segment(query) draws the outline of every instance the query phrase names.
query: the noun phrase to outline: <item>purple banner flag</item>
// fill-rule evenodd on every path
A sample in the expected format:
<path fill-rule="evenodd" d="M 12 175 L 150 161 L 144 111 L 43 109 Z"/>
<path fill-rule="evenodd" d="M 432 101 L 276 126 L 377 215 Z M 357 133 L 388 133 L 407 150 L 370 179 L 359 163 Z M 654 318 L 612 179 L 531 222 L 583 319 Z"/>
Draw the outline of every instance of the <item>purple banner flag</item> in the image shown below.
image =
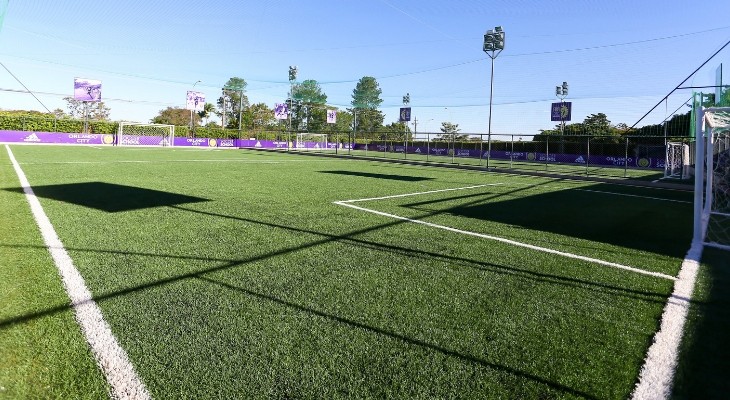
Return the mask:
<path fill-rule="evenodd" d="M 199 111 L 203 111 L 205 103 L 205 94 L 201 92 L 191 91 L 187 91 L 186 106 L 187 110 Z"/>
<path fill-rule="evenodd" d="M 101 81 L 83 78 L 74 78 L 74 98 L 75 100 L 91 102 L 97 102 L 101 101 Z"/>
<path fill-rule="evenodd" d="M 552 103 L 551 108 L 551 121 L 571 121 L 572 102 L 560 102 L 558 103 Z"/>
<path fill-rule="evenodd" d="M 288 118 L 288 107 L 286 103 L 277 103 L 275 106 L 274 112 L 275 116 L 275 119 L 280 120 L 284 120 Z"/>

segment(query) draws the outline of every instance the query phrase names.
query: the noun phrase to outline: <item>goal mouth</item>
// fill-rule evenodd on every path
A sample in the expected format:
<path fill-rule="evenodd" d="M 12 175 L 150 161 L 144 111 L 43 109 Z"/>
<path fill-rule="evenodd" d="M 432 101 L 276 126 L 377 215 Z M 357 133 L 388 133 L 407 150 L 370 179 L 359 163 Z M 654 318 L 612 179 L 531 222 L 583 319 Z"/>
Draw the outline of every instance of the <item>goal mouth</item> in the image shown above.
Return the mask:
<path fill-rule="evenodd" d="M 705 245 L 730 250 L 730 107 L 712 107 L 706 109 L 702 109 L 697 120 L 697 148 L 695 184 L 695 218 L 694 239 L 700 241 Z"/>
<path fill-rule="evenodd" d="M 314 151 L 335 150 L 336 144 L 334 147 L 328 140 L 328 134 L 306 133 L 297 133 L 296 140 L 294 148 L 301 151 Z"/>
<path fill-rule="evenodd" d="M 174 146 L 174 125 L 125 122 L 120 122 L 118 130 L 115 144 L 121 146 L 159 146 L 161 147 Z"/>

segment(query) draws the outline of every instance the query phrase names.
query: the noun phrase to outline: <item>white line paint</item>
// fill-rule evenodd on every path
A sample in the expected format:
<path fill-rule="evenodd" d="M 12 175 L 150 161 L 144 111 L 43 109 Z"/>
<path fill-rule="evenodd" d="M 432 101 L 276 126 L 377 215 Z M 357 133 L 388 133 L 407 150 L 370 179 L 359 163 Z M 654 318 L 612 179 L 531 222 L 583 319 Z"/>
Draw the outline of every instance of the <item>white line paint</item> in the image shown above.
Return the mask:
<path fill-rule="evenodd" d="M 611 192 L 591 190 L 585 189 L 575 189 L 573 190 L 593 193 L 604 194 L 620 196 L 627 197 L 639 198 L 643 199 L 660 201 L 673 202 L 680 203 L 693 204 L 693 201 L 689 201 L 670 199 L 647 196 L 638 195 L 622 193 Z"/>
<path fill-rule="evenodd" d="M 443 189 L 412 193 L 403 194 L 387 196 L 372 198 L 368 198 L 348 200 L 342 201 L 338 203 L 349 203 L 360 202 L 389 199 L 406 197 L 423 195 L 437 193 L 453 191 L 465 190 L 485 187 L 488 186 L 494 186 L 501 185 L 501 183 L 496 184 L 486 184 L 463 187 L 455 188 Z"/>
<path fill-rule="evenodd" d="M 186 160 L 130 160 L 108 161 L 68 161 L 46 162 L 24 162 L 23 165 L 33 165 L 56 164 L 78 164 L 82 165 L 91 164 L 110 164 L 133 163 L 166 164 L 178 162 L 235 162 L 240 163 L 263 164 L 279 164 L 286 163 L 282 161 L 252 160 L 223 159 L 219 160 L 213 159 L 208 160 L 204 159 L 192 159 Z"/>
<path fill-rule="evenodd" d="M 405 217 L 357 206 L 351 203 L 388 199 L 449 191 L 473 189 L 491 185 L 476 185 L 465 187 L 430 191 L 372 198 L 347 200 L 333 202 L 335 204 L 378 215 L 424 225 L 435 228 L 466 235 L 482 238 L 516 246 L 569 258 L 585 261 L 645 275 L 652 276 L 669 280 L 677 280 L 672 276 L 658 272 L 648 271 L 637 268 L 607 261 L 546 248 L 495 236 L 468 231 Z"/>
<path fill-rule="evenodd" d="M 700 263 L 703 247 L 699 241 L 692 244 L 685 258 L 674 286 L 674 290 L 664 309 L 659 331 L 655 334 L 653 342 L 649 349 L 636 386 L 631 399 L 638 400 L 668 399 L 671 395 L 674 373 L 676 369 L 680 344 Z"/>
<path fill-rule="evenodd" d="M 86 285 L 83 278 L 73 264 L 73 262 L 56 233 L 33 190 L 9 147 L 5 145 L 9 156 L 46 245 L 57 267 L 63 283 L 74 310 L 76 319 L 85 337 L 98 364 L 111 388 L 111 396 L 116 399 L 149 399 L 150 395 L 142 381 L 137 375 L 125 352 L 118 343 Z"/>
<path fill-rule="evenodd" d="M 677 200 L 658 197 L 639 195 L 615 192 L 603 191 L 579 188 L 572 187 L 550 186 L 543 186 L 532 184 L 505 184 L 507 187 L 524 186 L 534 187 L 536 189 L 544 188 L 545 189 L 554 189 L 578 191 L 592 193 L 603 194 L 627 197 L 638 198 L 650 200 L 692 204 L 692 201 Z M 674 189 L 664 189 L 664 190 L 677 191 Z M 663 188 L 645 188 L 648 189 L 661 189 Z M 636 187 L 635 185 L 630 187 Z"/>

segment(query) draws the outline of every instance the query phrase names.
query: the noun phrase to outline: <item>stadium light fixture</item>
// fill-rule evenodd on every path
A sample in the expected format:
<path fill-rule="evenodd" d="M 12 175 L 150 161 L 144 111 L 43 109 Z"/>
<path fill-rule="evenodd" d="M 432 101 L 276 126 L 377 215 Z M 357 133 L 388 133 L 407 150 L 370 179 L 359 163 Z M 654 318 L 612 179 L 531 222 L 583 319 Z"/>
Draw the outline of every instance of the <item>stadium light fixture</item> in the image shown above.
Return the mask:
<path fill-rule="evenodd" d="M 195 137 L 195 127 L 193 119 L 193 109 L 191 109 L 190 112 L 190 125 L 192 136 Z M 200 80 L 198 80 L 194 83 L 193 88 L 193 92 L 197 83 L 203 82 Z"/>
<path fill-rule="evenodd" d="M 568 83 L 564 81 L 561 86 L 556 86 L 556 97 L 560 98 L 561 104 L 560 112 L 561 118 L 561 135 L 565 134 L 564 133 L 564 128 L 565 124 L 563 118 L 563 102 L 566 97 L 567 97 L 568 93 Z"/>
<path fill-rule="evenodd" d="M 491 61 L 490 95 L 489 104 L 488 140 L 487 165 L 487 169 L 489 166 L 491 155 L 491 127 L 492 113 L 493 93 L 494 71 L 494 61 L 504 48 L 505 44 L 505 32 L 501 26 L 496 26 L 493 30 L 489 30 L 484 34 L 483 51 L 490 57 Z"/>
<path fill-rule="evenodd" d="M 290 85 L 289 103 L 290 103 L 288 112 L 289 122 L 289 130 L 291 133 L 292 126 L 292 122 L 291 117 L 293 109 L 293 91 L 294 83 L 297 79 L 298 67 L 296 66 L 289 66 L 289 72 L 288 74 Z"/>

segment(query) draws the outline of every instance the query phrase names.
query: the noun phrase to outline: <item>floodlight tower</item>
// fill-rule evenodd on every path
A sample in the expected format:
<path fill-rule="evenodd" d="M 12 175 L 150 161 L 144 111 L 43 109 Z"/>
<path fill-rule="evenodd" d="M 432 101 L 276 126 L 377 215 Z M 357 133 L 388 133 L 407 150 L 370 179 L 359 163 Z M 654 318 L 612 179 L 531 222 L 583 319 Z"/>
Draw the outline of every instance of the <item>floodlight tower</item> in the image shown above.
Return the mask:
<path fill-rule="evenodd" d="M 488 168 L 491 156 L 491 130 L 492 110 L 493 92 L 494 70 L 494 61 L 504 48 L 505 42 L 505 33 L 501 26 L 496 26 L 493 30 L 489 30 L 484 34 L 483 50 L 491 59 L 491 70 L 490 89 L 489 112 L 488 135 L 487 169 Z"/>
<path fill-rule="evenodd" d="M 193 109 L 191 109 L 190 112 L 190 125 L 192 136 L 195 137 L 195 129 L 193 117 Z M 198 80 L 194 83 L 193 88 L 193 92 L 195 89 L 196 84 L 202 82 L 201 80 Z"/>
<path fill-rule="evenodd" d="M 560 99 L 561 103 L 560 107 L 561 127 L 561 135 L 565 134 L 564 133 L 564 129 L 565 123 L 564 119 L 563 104 L 564 99 L 568 96 L 568 83 L 564 81 L 561 86 L 556 86 L 555 92 L 556 96 Z"/>
<path fill-rule="evenodd" d="M 403 118 L 402 123 L 404 131 L 404 159 L 407 153 L 407 139 L 408 141 L 407 135 L 407 127 L 408 121 L 404 120 Z M 403 107 L 408 107 L 410 103 L 410 94 L 406 92 L 406 96 L 405 94 L 402 99 Z M 410 115 L 408 118 L 409 118 L 410 121 Z"/>
<path fill-rule="evenodd" d="M 288 113 L 289 115 L 289 128 L 291 132 L 292 124 L 291 116 L 293 109 L 293 89 L 297 76 L 298 70 L 297 66 L 289 66 L 289 72 L 288 74 L 290 85 L 289 103 L 290 102 Z"/>

